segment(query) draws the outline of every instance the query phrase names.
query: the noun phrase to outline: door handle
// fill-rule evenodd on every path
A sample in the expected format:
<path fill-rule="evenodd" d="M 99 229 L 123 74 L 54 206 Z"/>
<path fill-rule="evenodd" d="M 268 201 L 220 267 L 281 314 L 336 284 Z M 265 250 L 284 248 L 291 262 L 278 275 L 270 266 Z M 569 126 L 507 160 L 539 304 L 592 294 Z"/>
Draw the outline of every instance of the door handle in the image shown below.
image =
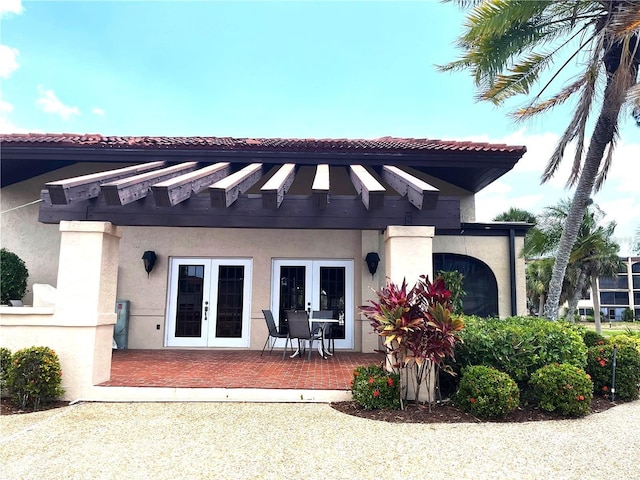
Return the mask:
<path fill-rule="evenodd" d="M 208 301 L 205 301 L 204 314 L 204 320 L 207 321 L 208 311 Z"/>

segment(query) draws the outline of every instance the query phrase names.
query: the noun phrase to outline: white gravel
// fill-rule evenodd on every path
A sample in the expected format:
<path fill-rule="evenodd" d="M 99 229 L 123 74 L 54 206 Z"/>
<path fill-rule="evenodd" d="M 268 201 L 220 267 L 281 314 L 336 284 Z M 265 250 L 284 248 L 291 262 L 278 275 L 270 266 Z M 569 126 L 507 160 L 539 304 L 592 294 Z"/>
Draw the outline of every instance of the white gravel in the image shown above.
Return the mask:
<path fill-rule="evenodd" d="M 81 404 L 58 410 L 0 417 L 0 478 L 7 479 L 279 479 L 287 478 L 314 479 L 459 479 L 640 479 L 640 400 L 583 419 L 515 424 L 392 424 L 348 416 L 324 404 L 191 403 Z"/>

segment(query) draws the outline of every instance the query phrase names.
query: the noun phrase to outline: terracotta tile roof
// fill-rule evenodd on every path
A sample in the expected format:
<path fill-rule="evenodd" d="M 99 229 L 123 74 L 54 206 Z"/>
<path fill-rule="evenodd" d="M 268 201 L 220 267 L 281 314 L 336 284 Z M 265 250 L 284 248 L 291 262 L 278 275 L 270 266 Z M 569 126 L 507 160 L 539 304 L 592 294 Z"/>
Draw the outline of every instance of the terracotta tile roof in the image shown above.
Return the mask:
<path fill-rule="evenodd" d="M 239 150 L 250 150 L 328 151 L 332 152 L 351 151 L 449 151 L 500 152 L 505 153 L 524 154 L 526 147 L 476 142 L 443 140 L 420 138 L 411 138 L 383 137 L 372 139 L 319 139 L 200 137 L 105 136 L 98 134 L 77 134 L 63 133 L 59 134 L 39 133 L 28 134 L 0 134 L 0 143 L 15 146 L 62 146 L 97 147 L 119 149 L 193 149 L 205 148 Z"/>

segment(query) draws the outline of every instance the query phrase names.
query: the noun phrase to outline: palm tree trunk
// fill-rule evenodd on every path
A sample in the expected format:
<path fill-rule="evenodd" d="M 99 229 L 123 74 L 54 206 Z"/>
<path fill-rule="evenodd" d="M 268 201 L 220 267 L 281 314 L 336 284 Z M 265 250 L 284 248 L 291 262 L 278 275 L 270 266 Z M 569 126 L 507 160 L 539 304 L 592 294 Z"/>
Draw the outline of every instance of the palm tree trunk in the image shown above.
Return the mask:
<path fill-rule="evenodd" d="M 597 286 L 597 279 L 594 275 L 591 280 L 591 292 L 593 307 L 594 319 L 596 332 L 601 335 L 601 320 L 600 309 L 599 294 Z"/>
<path fill-rule="evenodd" d="M 557 320 L 562 285 L 571 252 L 579 231 L 586 208 L 591 202 L 590 196 L 607 146 L 613 139 L 624 96 L 619 93 L 611 80 L 609 80 L 604 97 L 603 105 L 592 135 L 587 153 L 568 215 L 565 222 L 554 264 L 551 281 L 549 285 L 547 301 L 545 305 L 545 316 L 552 320 Z"/>

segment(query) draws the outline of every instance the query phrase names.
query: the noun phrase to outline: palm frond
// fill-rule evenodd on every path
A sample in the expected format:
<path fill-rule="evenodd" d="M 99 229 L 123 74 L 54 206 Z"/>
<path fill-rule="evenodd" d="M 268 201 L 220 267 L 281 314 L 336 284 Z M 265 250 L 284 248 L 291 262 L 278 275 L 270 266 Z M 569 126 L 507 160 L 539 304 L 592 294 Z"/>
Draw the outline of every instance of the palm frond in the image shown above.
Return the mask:
<path fill-rule="evenodd" d="M 612 162 L 613 152 L 614 152 L 618 137 L 618 129 L 616 125 L 613 137 L 610 143 L 609 142 L 607 153 L 604 159 L 604 162 L 601 168 L 596 177 L 593 189 L 594 189 L 594 192 L 598 192 L 602 187 L 605 181 L 610 167 Z"/>

